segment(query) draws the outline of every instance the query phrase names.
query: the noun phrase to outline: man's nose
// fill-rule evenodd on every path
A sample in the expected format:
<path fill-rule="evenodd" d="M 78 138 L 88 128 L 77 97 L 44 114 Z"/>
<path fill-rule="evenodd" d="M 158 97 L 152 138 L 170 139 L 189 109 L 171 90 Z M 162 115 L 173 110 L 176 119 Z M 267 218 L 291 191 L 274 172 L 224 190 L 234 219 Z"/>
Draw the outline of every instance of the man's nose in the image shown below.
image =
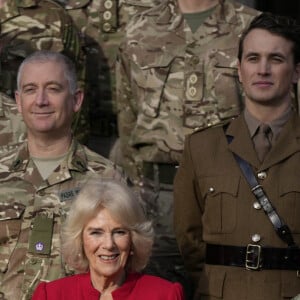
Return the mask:
<path fill-rule="evenodd" d="M 270 64 L 267 60 L 263 59 L 259 62 L 258 69 L 259 74 L 266 75 L 264 74 L 269 74 L 270 72 Z"/>
<path fill-rule="evenodd" d="M 49 104 L 49 102 L 47 94 L 44 90 L 40 89 L 42 90 L 38 90 L 36 96 L 36 104 L 39 106 L 45 106 Z"/>

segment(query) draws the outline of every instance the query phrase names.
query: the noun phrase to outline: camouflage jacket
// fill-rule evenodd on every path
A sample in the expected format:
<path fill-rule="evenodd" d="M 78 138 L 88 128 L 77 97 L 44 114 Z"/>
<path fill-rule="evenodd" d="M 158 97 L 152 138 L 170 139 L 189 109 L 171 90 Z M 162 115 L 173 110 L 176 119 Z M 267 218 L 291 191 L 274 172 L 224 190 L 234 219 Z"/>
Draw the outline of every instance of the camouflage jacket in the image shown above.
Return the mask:
<path fill-rule="evenodd" d="M 21 115 L 18 111 L 14 100 L 5 94 L 0 91 L 0 156 L 3 151 L 7 151 L 18 144 L 25 140 L 25 133 L 26 129 Z"/>
<path fill-rule="evenodd" d="M 132 16 L 153 6 L 158 0 L 57 0 L 65 5 L 67 11 L 80 31 L 84 41 L 84 47 L 86 54 L 86 98 L 89 103 L 91 128 L 93 134 L 104 136 L 109 136 L 116 133 L 115 85 L 115 63 L 117 50 L 120 42 L 124 35 L 126 25 Z"/>
<path fill-rule="evenodd" d="M 49 281 L 66 275 L 68 271 L 62 260 L 60 238 L 61 225 L 74 198 L 82 186 L 92 174 L 97 173 L 104 177 L 113 178 L 123 181 L 123 176 L 113 163 L 73 140 L 71 151 L 68 156 L 47 179 L 43 180 L 29 155 L 26 142 L 17 149 L 4 156 L 0 157 L 0 224 L 0 291 L 1 299 L 13 300 L 20 299 L 30 299 L 32 291 L 40 281 Z"/>
<path fill-rule="evenodd" d="M 237 76 L 237 53 L 238 39 L 242 31 L 258 12 L 241 4 L 227 0 L 220 2 L 210 17 L 193 33 L 180 11 L 176 0 L 166 0 L 160 5 L 134 18 L 128 25 L 125 39 L 121 45 L 117 63 L 117 90 L 118 124 L 125 169 L 133 177 L 137 176 L 141 161 L 147 161 L 161 163 L 178 163 L 182 152 L 185 135 L 190 133 L 197 128 L 202 128 L 213 125 L 236 115 L 240 112 L 242 105 L 241 92 Z"/>
<path fill-rule="evenodd" d="M 16 87 L 16 80 L 18 68 L 23 59 L 31 53 L 37 50 L 49 50 L 63 53 L 69 57 L 75 62 L 78 73 L 79 83 L 83 88 L 84 75 L 84 56 L 81 44 L 80 36 L 70 17 L 61 6 L 54 1 L 50 0 L 6 0 L 6 2 L 0 10 L 0 91 L 13 98 Z M 84 103 L 81 113 L 77 115 L 74 121 L 73 128 L 74 132 L 78 136 L 77 132 L 87 125 L 83 115 L 86 114 L 86 104 Z M 8 130 L 14 126 L 9 124 Z"/>

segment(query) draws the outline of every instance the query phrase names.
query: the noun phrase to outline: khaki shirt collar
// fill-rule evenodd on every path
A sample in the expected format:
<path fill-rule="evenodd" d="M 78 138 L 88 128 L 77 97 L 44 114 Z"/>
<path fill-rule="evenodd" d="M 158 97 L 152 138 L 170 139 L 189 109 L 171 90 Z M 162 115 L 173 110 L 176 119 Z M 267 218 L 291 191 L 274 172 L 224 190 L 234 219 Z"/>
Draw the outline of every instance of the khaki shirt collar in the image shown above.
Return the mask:
<path fill-rule="evenodd" d="M 278 118 L 267 124 L 270 126 L 273 136 L 272 140 L 272 144 L 277 139 L 282 129 L 291 116 L 293 110 L 291 106 L 289 106 L 287 110 Z M 251 139 L 254 137 L 257 132 L 258 128 L 262 122 L 257 119 L 249 112 L 247 108 L 245 108 L 244 113 L 244 117 L 250 133 Z"/>

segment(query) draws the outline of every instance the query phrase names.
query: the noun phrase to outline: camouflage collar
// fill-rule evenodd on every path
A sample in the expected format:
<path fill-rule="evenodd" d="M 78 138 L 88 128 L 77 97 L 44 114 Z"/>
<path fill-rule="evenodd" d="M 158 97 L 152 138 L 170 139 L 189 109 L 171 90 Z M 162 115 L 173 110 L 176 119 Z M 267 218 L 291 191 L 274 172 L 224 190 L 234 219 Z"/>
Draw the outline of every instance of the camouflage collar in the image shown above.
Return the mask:
<path fill-rule="evenodd" d="M 170 24 L 172 28 L 174 28 L 181 23 L 183 17 L 180 11 L 179 6 L 177 0 L 167 0 L 166 3 L 164 1 L 162 4 L 151 10 L 147 14 L 150 16 L 156 16 L 156 23 L 161 25 L 166 24 Z M 214 27 L 218 24 L 237 24 L 236 8 L 232 2 L 223 0 L 220 1 L 211 17 L 206 21 L 207 24 Z"/>
<path fill-rule="evenodd" d="M 84 146 L 79 143 L 74 138 L 71 144 L 71 150 L 69 155 L 67 159 L 66 168 L 69 170 L 74 170 L 80 172 L 85 172 L 87 169 L 87 160 L 84 149 Z M 19 147 L 15 156 L 11 164 L 9 169 L 14 172 L 19 171 L 25 171 L 27 167 L 30 160 L 30 155 L 28 149 L 28 143 L 26 142 Z"/>

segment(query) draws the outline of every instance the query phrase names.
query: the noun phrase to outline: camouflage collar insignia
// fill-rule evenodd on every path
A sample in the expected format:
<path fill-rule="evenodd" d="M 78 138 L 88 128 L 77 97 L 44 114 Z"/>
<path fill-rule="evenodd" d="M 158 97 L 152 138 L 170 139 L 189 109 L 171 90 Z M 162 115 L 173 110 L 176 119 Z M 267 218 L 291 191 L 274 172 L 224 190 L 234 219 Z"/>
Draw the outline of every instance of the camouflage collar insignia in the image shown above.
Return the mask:
<path fill-rule="evenodd" d="M 29 160 L 29 155 L 27 146 L 27 142 L 24 142 L 19 148 L 16 153 L 15 159 L 13 160 L 11 165 L 10 166 L 10 170 L 13 171 L 21 171 L 25 170 L 28 164 Z"/>

